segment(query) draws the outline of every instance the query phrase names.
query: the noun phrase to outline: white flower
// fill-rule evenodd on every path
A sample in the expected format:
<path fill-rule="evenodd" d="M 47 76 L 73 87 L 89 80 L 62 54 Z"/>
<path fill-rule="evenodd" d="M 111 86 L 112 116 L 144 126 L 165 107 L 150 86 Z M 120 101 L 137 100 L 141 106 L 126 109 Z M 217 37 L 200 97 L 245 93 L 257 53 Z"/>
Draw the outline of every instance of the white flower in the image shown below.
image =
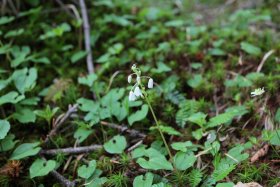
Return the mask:
<path fill-rule="evenodd" d="M 137 97 L 142 96 L 142 93 L 139 87 L 137 86 L 134 91 L 135 96 Z"/>
<path fill-rule="evenodd" d="M 149 89 L 153 88 L 153 79 L 151 77 L 148 82 L 148 88 L 151 88 Z"/>
<path fill-rule="evenodd" d="M 132 75 L 129 75 L 127 79 L 128 83 L 131 83 L 132 79 Z"/>
<path fill-rule="evenodd" d="M 255 89 L 252 93 L 251 91 L 251 95 L 252 97 L 261 95 L 265 92 L 264 88 L 257 88 L 259 89 Z"/>
<path fill-rule="evenodd" d="M 130 91 L 129 96 L 129 101 L 135 101 L 136 99 L 136 97 L 134 93 L 132 92 L 134 91 Z"/>

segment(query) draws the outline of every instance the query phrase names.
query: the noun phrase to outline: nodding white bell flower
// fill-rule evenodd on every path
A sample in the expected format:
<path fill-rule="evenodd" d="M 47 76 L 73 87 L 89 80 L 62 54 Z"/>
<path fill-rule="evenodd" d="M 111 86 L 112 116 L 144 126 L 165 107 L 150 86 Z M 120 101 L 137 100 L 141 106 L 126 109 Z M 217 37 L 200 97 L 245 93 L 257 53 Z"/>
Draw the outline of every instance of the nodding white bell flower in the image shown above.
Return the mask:
<path fill-rule="evenodd" d="M 128 83 L 131 83 L 132 79 L 132 75 L 129 75 L 127 79 Z"/>
<path fill-rule="evenodd" d="M 132 92 L 134 91 L 130 91 L 129 96 L 129 101 L 135 101 L 136 99 L 136 95 Z"/>
<path fill-rule="evenodd" d="M 252 98 L 253 97 L 261 95 L 265 92 L 264 88 L 265 87 L 256 89 L 252 92 L 251 93 Z"/>
<path fill-rule="evenodd" d="M 135 96 L 137 97 L 142 96 L 142 93 L 139 87 L 137 85 L 134 91 Z"/>
<path fill-rule="evenodd" d="M 149 89 L 153 88 L 153 79 L 151 77 L 148 82 L 148 88 L 151 88 Z"/>

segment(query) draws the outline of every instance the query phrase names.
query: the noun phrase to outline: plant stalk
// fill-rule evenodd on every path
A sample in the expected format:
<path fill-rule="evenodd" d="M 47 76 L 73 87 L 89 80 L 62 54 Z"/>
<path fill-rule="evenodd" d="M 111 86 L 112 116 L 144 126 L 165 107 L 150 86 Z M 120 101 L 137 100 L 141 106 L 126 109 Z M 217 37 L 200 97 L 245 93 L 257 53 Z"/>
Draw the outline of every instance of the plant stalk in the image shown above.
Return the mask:
<path fill-rule="evenodd" d="M 170 150 L 166 140 L 164 136 L 162 130 L 161 132 L 160 126 L 158 122 L 157 118 L 151 105 L 147 96 L 145 96 L 145 99 L 149 107 L 154 119 L 157 126 L 157 128 L 159 132 L 164 143 L 167 150 L 172 163 L 174 167 L 175 168 L 173 160 L 173 157 Z"/>

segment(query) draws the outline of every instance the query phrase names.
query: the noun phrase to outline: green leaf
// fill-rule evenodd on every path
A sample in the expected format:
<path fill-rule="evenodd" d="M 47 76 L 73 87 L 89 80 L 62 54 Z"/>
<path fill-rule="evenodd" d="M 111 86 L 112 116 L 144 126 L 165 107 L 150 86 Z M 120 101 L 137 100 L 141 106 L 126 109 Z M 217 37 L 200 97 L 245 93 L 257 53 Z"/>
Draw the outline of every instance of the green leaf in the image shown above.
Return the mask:
<path fill-rule="evenodd" d="M 210 120 L 207 124 L 207 128 L 210 128 L 215 127 L 228 122 L 232 120 L 235 114 L 236 113 L 230 112 L 226 112 L 221 114 L 220 114 L 210 119 Z"/>
<path fill-rule="evenodd" d="M 196 113 L 192 115 L 188 118 L 187 117 L 187 121 L 189 121 L 194 123 L 200 126 L 201 127 L 203 127 L 206 123 L 206 119 L 207 115 L 201 112 L 197 112 L 199 113 Z"/>
<path fill-rule="evenodd" d="M 22 123 L 28 123 L 32 122 L 33 124 L 36 120 L 36 116 L 33 110 L 29 109 L 30 108 L 17 107 L 17 111 L 13 114 L 13 118 L 17 120 Z"/>
<path fill-rule="evenodd" d="M 172 127 L 170 126 L 164 126 L 160 125 L 159 127 L 163 133 L 165 133 L 169 135 L 173 135 L 180 136 L 181 134 L 180 132 L 176 130 Z M 150 127 L 150 130 L 157 130 L 158 128 L 157 126 L 154 126 Z"/>
<path fill-rule="evenodd" d="M 153 182 L 153 174 L 149 172 L 145 174 L 145 178 L 143 175 L 140 175 L 136 177 L 135 178 L 133 182 L 133 187 L 151 187 Z"/>
<path fill-rule="evenodd" d="M 10 129 L 10 123 L 6 120 L 0 120 L 0 140 L 5 138 Z"/>
<path fill-rule="evenodd" d="M 14 16 L 9 17 L 5 16 L 4 16 L 0 18 L 0 25 L 3 25 L 13 21 L 15 18 Z"/>
<path fill-rule="evenodd" d="M 274 120 L 278 123 L 280 123 L 280 108 L 278 108 L 275 115 Z"/>
<path fill-rule="evenodd" d="M 42 176 L 48 175 L 50 171 L 54 170 L 56 166 L 56 161 L 52 160 L 50 160 L 36 159 L 32 164 L 30 168 L 29 167 L 30 178 L 32 178 Z"/>
<path fill-rule="evenodd" d="M 41 143 L 40 142 L 37 142 L 33 143 L 25 143 L 20 145 L 15 149 L 10 158 L 10 160 L 19 160 L 23 158 L 26 158 L 27 157 L 36 155 L 41 149 L 41 148 L 37 146 Z"/>
<path fill-rule="evenodd" d="M 20 95 L 16 92 L 14 91 L 12 91 L 8 93 L 7 94 L 0 97 L 0 105 L 2 105 L 8 103 L 13 103 L 13 104 L 17 103 L 25 98 L 25 96 L 24 95 Z"/>
<path fill-rule="evenodd" d="M 194 131 L 192 131 L 192 135 L 196 140 L 200 140 L 203 136 L 203 129 L 201 128 L 199 129 L 198 129 Z"/>
<path fill-rule="evenodd" d="M 176 169 L 181 170 L 182 170 L 182 171 L 187 169 L 191 167 L 192 167 L 196 160 L 196 158 L 193 152 L 186 152 L 188 153 L 181 152 L 177 152 L 174 158 L 174 162 Z"/>
<path fill-rule="evenodd" d="M 74 134 L 74 138 L 77 139 L 79 143 L 82 143 L 89 135 L 93 133 L 93 130 L 82 127 L 79 127 Z"/>
<path fill-rule="evenodd" d="M 143 158 L 142 157 L 137 159 L 137 162 L 142 168 L 147 169 L 158 170 L 162 169 L 169 170 L 173 170 L 172 164 L 169 162 L 167 160 L 164 155 L 163 155 L 159 152 L 156 150 L 152 148 L 148 148 L 150 149 L 145 150 L 145 156 L 149 158 L 148 160 L 147 160 Z"/>
<path fill-rule="evenodd" d="M 108 153 L 115 154 L 121 154 L 125 149 L 127 145 L 127 144 L 126 140 L 124 136 L 117 135 L 115 136 L 110 140 L 104 144 L 104 148 Z"/>
<path fill-rule="evenodd" d="M 29 68 L 31 69 L 23 68 L 25 69 L 17 70 L 13 73 L 12 77 L 14 81 L 14 83 L 19 92 L 23 94 L 27 91 L 28 91 L 34 88 L 36 83 L 37 77 L 37 69 L 35 68 Z"/>
<path fill-rule="evenodd" d="M 44 119 L 49 123 L 47 124 L 50 124 L 51 120 L 56 113 L 57 113 L 59 109 L 60 108 L 56 107 L 52 109 L 51 109 L 49 105 L 46 105 L 48 106 L 44 109 L 46 110 L 35 110 L 34 113 L 38 116 Z"/>
<path fill-rule="evenodd" d="M 249 43 L 245 42 L 241 42 L 241 49 L 248 53 L 248 54 L 255 55 L 257 56 L 261 54 L 261 50 L 260 48 L 253 45 Z"/>
<path fill-rule="evenodd" d="M 14 30 L 12 30 L 6 33 L 4 37 L 5 38 L 13 37 L 21 35 L 23 32 L 24 34 L 24 29 L 20 28 L 22 29 Z"/>
<path fill-rule="evenodd" d="M 269 140 L 272 145 L 274 145 L 279 146 L 280 144 L 280 130 L 275 130 L 273 131 L 272 131 L 270 140 Z"/>
<path fill-rule="evenodd" d="M 87 54 L 87 52 L 85 51 L 79 51 L 75 53 L 71 56 L 71 62 L 74 63 L 75 63 L 80 60 L 84 58 Z"/>
<path fill-rule="evenodd" d="M 234 187 L 234 183 L 232 182 L 225 182 L 223 183 L 219 183 L 215 186 L 218 187 Z"/>
<path fill-rule="evenodd" d="M 1 144 L 0 148 L 0 152 L 8 151 L 9 150 L 13 149 L 15 145 L 18 141 L 14 141 L 15 135 L 13 134 L 9 134 L 2 140 L 0 140 L 0 146 Z"/>
<path fill-rule="evenodd" d="M 191 151 L 195 151 L 197 150 L 197 146 L 193 145 L 191 141 L 188 141 L 184 142 L 176 142 L 171 144 L 171 147 L 175 150 L 183 152 Z"/>
<path fill-rule="evenodd" d="M 92 87 L 92 86 L 95 80 L 96 81 L 97 79 L 97 75 L 95 73 L 91 73 L 93 74 L 88 75 L 85 77 L 79 77 L 78 79 L 78 83 L 83 85 L 87 85 L 88 87 Z"/>
<path fill-rule="evenodd" d="M 190 87 L 195 88 L 199 87 L 204 81 L 201 74 L 195 74 L 191 80 L 190 78 L 187 82 L 187 83 Z"/>
<path fill-rule="evenodd" d="M 142 104 L 141 110 L 139 110 L 135 113 L 129 116 L 128 119 L 129 124 L 131 125 L 136 122 L 139 121 L 143 120 L 147 116 L 149 108 L 148 105 L 144 104 L 143 106 Z"/>
<path fill-rule="evenodd" d="M 93 174 L 96 168 L 96 162 L 97 161 L 93 160 L 91 161 L 90 161 L 88 165 L 83 165 L 78 168 L 78 176 L 83 178 L 86 179 L 90 178 Z"/>

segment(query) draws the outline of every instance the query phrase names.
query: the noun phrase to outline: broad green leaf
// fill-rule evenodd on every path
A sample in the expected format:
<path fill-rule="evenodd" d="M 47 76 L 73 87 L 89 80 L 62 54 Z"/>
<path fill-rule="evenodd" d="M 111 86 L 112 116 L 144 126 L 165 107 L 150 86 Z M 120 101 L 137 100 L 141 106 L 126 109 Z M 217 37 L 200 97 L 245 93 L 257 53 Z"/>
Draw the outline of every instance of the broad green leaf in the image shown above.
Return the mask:
<path fill-rule="evenodd" d="M 79 143 L 82 143 L 89 135 L 93 133 L 93 130 L 82 127 L 81 127 L 77 129 L 74 134 L 74 138 L 78 140 Z"/>
<path fill-rule="evenodd" d="M 37 77 L 37 69 L 35 68 L 29 68 L 31 69 L 23 68 L 25 69 L 17 70 L 13 73 L 12 77 L 14 81 L 14 83 L 19 92 L 23 94 L 27 91 L 28 91 L 34 88 L 36 83 Z"/>
<path fill-rule="evenodd" d="M 185 170 L 191 167 L 192 167 L 196 160 L 196 158 L 193 152 L 189 152 L 185 153 L 183 152 L 177 152 L 174 158 L 174 162 L 176 169 L 181 170 Z"/>
<path fill-rule="evenodd" d="M 159 127 L 163 133 L 167 133 L 165 134 L 180 136 L 181 134 L 181 133 L 173 128 L 174 127 L 168 126 L 164 126 L 160 125 Z M 150 130 L 157 130 L 158 128 L 157 126 L 154 126 L 150 127 Z"/>
<path fill-rule="evenodd" d="M 15 135 L 13 134 L 8 134 L 4 139 L 0 140 L 0 152 L 8 151 L 14 148 L 15 144 L 19 141 L 14 141 Z"/>
<path fill-rule="evenodd" d="M 36 116 L 33 110 L 29 109 L 30 108 L 17 107 L 17 111 L 13 114 L 13 118 L 17 120 L 22 123 L 28 123 L 32 122 L 33 124 L 36 120 Z"/>
<path fill-rule="evenodd" d="M 136 122 L 139 121 L 144 120 L 148 113 L 148 105 L 144 104 L 143 106 L 142 104 L 141 110 L 139 110 L 133 114 L 128 117 L 128 121 L 130 125 L 131 125 Z"/>
<path fill-rule="evenodd" d="M 0 25 L 3 25 L 13 21 L 15 18 L 14 16 L 9 17 L 5 16 L 4 16 L 0 18 Z"/>
<path fill-rule="evenodd" d="M 188 141 L 184 142 L 176 142 L 171 144 L 171 147 L 175 150 L 183 152 L 191 151 L 195 151 L 197 150 L 197 146 L 193 145 L 191 141 Z"/>
<path fill-rule="evenodd" d="M 36 159 L 32 164 L 30 168 L 29 167 L 30 178 L 32 178 L 42 176 L 48 175 L 50 171 L 54 170 L 56 166 L 56 161 L 54 160 L 50 160 Z"/>
<path fill-rule="evenodd" d="M 226 112 L 224 113 L 223 113 L 211 118 L 209 122 L 208 122 L 206 126 L 208 127 L 206 128 L 210 128 L 215 127 L 228 122 L 232 120 L 234 117 L 235 113 L 233 112 Z"/>
<path fill-rule="evenodd" d="M 198 129 L 194 131 L 192 131 L 192 135 L 196 140 L 200 140 L 203 136 L 203 131 L 201 127 L 200 129 Z"/>
<path fill-rule="evenodd" d="M 101 177 L 100 179 L 101 174 L 102 176 L 102 171 L 98 169 L 95 169 L 94 173 L 93 174 L 90 178 L 86 179 L 86 185 L 84 186 L 89 187 L 102 187 L 108 179 L 105 177 Z"/>
<path fill-rule="evenodd" d="M 142 168 L 147 169 L 158 170 L 162 169 L 169 170 L 173 170 L 172 164 L 169 162 L 167 160 L 164 155 L 163 155 L 159 152 L 156 150 L 152 148 L 148 148 L 150 149 L 145 150 L 145 156 L 149 158 L 148 159 L 147 161 L 144 157 L 143 159 L 142 157 L 137 159 L 137 162 Z"/>
<path fill-rule="evenodd" d="M 93 160 L 91 161 L 90 161 L 88 165 L 83 165 L 78 168 L 78 176 L 83 178 L 86 179 L 90 178 L 93 174 L 96 168 L 96 162 L 97 161 Z"/>
<path fill-rule="evenodd" d="M 194 123 L 200 126 L 201 127 L 203 127 L 206 123 L 206 119 L 207 115 L 201 112 L 197 112 L 199 113 L 196 113 L 192 115 L 188 118 L 187 117 L 187 121 L 189 121 Z"/>
<path fill-rule="evenodd" d="M 0 97 L 0 105 L 2 105 L 8 103 L 13 103 L 13 104 L 17 103 L 25 98 L 25 96 L 24 95 L 20 95 L 16 92 L 14 91 L 12 91 L 8 93 L 7 94 Z"/>
<path fill-rule="evenodd" d="M 10 129 L 10 123 L 6 120 L 0 120 L 0 140 L 5 138 Z"/>
<path fill-rule="evenodd" d="M 136 177 L 135 178 L 133 182 L 133 187 L 151 187 L 153 182 L 153 174 L 149 172 L 144 175 L 146 176 L 141 175 Z"/>
<path fill-rule="evenodd" d="M 74 63 L 75 63 L 80 60 L 84 58 L 87 54 L 87 52 L 85 51 L 79 51 L 75 53 L 71 56 L 71 62 Z"/>
<path fill-rule="evenodd" d="M 234 187 L 235 186 L 233 182 L 225 182 L 223 183 L 219 183 L 215 186 L 218 187 Z"/>
<path fill-rule="evenodd" d="M 88 87 L 92 87 L 92 86 L 95 80 L 96 81 L 97 79 L 97 75 L 95 73 L 91 73 L 93 74 L 88 75 L 85 77 L 79 77 L 78 79 L 78 83 L 83 85 L 87 85 Z"/>
<path fill-rule="evenodd" d="M 28 56 L 31 52 L 30 47 L 28 46 L 23 46 L 21 47 L 17 46 L 13 46 L 11 50 L 11 52 L 14 58 L 13 59 L 11 62 L 11 67 L 15 68 L 16 67 L 25 62 L 29 60 L 28 57 Z"/>
<path fill-rule="evenodd" d="M 241 49 L 248 53 L 248 54 L 255 55 L 257 56 L 261 54 L 261 49 L 258 47 L 254 46 L 254 45 L 247 42 L 241 42 Z"/>
<path fill-rule="evenodd" d="M 15 149 L 10 158 L 10 160 L 19 160 L 26 157 L 33 156 L 37 154 L 38 154 L 41 149 L 41 148 L 37 146 L 41 143 L 40 142 L 37 142 L 33 143 L 25 143 L 20 145 Z"/>
<path fill-rule="evenodd" d="M 104 144 L 104 148 L 108 153 L 115 154 L 121 154 L 125 149 L 127 145 L 127 144 L 126 140 L 124 136 L 117 135 L 115 136 L 110 140 Z"/>
<path fill-rule="evenodd" d="M 14 30 L 12 30 L 6 33 L 4 37 L 4 38 L 15 37 L 21 35 L 23 32 L 24 34 L 24 29 L 20 28 L 22 29 Z"/>
<path fill-rule="evenodd" d="M 280 130 L 275 130 L 273 131 L 272 131 L 270 140 L 269 140 L 272 145 L 274 145 L 279 146 L 280 144 Z"/>
<path fill-rule="evenodd" d="M 195 88 L 199 87 L 204 81 L 201 74 L 195 74 L 191 80 L 190 78 L 187 82 L 187 83 L 190 87 Z"/>

